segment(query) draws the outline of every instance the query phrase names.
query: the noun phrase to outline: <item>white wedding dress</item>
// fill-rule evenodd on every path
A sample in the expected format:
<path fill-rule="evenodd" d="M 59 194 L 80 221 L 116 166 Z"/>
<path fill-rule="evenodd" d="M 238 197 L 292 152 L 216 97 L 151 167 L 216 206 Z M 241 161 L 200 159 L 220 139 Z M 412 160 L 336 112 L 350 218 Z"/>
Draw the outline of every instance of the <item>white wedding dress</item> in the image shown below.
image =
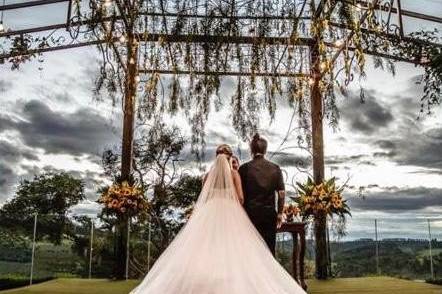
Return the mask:
<path fill-rule="evenodd" d="M 234 186 L 229 161 L 225 155 L 218 155 L 208 175 L 192 215 L 187 223 L 169 246 L 156 262 L 140 285 L 131 292 L 131 294 L 297 294 L 306 293 L 274 258 L 238 200 Z"/>

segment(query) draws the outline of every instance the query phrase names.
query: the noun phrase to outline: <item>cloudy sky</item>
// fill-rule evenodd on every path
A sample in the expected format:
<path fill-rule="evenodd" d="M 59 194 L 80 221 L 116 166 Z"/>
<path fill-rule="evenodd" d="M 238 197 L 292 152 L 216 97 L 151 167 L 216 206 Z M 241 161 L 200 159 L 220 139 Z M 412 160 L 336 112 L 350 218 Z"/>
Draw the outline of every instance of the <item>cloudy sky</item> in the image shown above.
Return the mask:
<path fill-rule="evenodd" d="M 442 238 L 442 108 L 438 107 L 433 115 L 417 120 L 422 89 L 415 83 L 423 72 L 411 65 L 398 63 L 396 76 L 373 68 L 370 62 L 365 80 L 361 82 L 367 92 L 365 104 L 360 103 L 356 88 L 352 89 L 350 97 L 338 99 L 342 117 L 337 131 L 326 126 L 325 138 L 326 174 L 336 176 L 343 182 L 348 179 L 350 187 L 347 193 L 353 213 L 348 225 L 349 238 L 374 237 L 374 218 L 379 219 L 380 237 L 426 237 L 426 219 L 431 219 L 435 237 Z M 49 170 L 65 170 L 85 180 L 89 199 L 75 208 L 74 213 L 93 215 L 99 207 L 93 202 L 97 196 L 94 192 L 105 181 L 100 164 L 101 152 L 107 148 L 119 148 L 121 133 L 121 110 L 107 101 L 94 101 L 92 93 L 93 81 L 98 69 L 97 53 L 93 47 L 46 54 L 42 71 L 37 68 L 41 65 L 35 61 L 22 66 L 20 70 L 11 71 L 8 64 L 0 65 L 0 205 L 13 195 L 18 181 Z M 224 141 L 242 150 L 242 160 L 247 160 L 246 144 L 240 141 L 230 125 L 229 107 L 225 107 L 218 115 L 211 115 L 207 128 L 208 149 Z M 270 151 L 276 150 L 286 133 L 292 110 L 281 102 L 277 110 L 276 119 L 272 122 L 263 114 L 260 132 L 270 140 Z M 64 21 L 64 14 L 25 10 L 4 15 L 6 26 L 17 29 L 32 25 Z M 293 167 L 294 163 L 305 160 L 305 154 L 288 147 L 296 145 L 296 133 L 284 145 L 285 150 L 271 157 L 287 171 L 287 183 L 304 180 L 306 175 L 297 173 Z M 417 7 L 414 0 L 405 1 L 406 9 L 437 15 L 442 15 L 442 1 L 428 0 L 426 7 Z M 222 94 L 228 100 L 233 92 L 234 81 L 226 77 L 222 86 Z M 358 198 L 355 193 L 359 187 L 364 187 L 364 199 Z M 416 24 L 409 21 L 408 26 L 428 28 L 428 24 Z M 180 116 L 170 119 L 171 123 L 180 123 L 185 120 Z M 63 11 L 64 7 L 57 5 L 51 11 Z M 309 170 L 309 162 L 305 161 L 305 167 Z M 189 132 L 189 127 L 183 127 L 184 132 Z"/>

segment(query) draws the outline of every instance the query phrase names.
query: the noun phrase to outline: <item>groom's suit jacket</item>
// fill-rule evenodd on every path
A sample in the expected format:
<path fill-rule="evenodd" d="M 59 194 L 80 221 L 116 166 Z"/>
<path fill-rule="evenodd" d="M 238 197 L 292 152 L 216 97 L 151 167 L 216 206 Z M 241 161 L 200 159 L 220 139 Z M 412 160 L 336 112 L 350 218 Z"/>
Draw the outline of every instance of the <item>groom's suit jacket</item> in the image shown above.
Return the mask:
<path fill-rule="evenodd" d="M 244 207 L 250 219 L 262 236 L 273 253 L 275 252 L 276 232 L 276 222 L 277 218 L 276 205 L 276 192 L 284 189 L 284 183 L 281 170 L 279 166 L 267 160 L 262 156 L 257 156 L 252 160 L 244 164 L 240 167 L 239 172 L 241 177 L 244 195 Z"/>

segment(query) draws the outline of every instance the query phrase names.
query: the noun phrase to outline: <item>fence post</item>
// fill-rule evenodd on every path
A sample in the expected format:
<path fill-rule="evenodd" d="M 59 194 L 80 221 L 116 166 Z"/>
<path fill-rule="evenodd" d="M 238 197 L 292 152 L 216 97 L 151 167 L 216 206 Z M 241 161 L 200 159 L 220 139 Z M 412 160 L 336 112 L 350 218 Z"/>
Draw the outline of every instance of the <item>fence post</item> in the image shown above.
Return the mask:
<path fill-rule="evenodd" d="M 149 217 L 148 230 L 148 247 L 147 252 L 148 250 L 147 256 L 148 260 L 147 261 L 147 267 L 148 271 L 150 270 L 150 266 L 151 252 L 151 221 Z"/>
<path fill-rule="evenodd" d="M 91 223 L 90 240 L 90 244 L 89 261 L 89 269 L 88 278 L 91 279 L 92 273 L 92 264 L 93 250 L 93 246 L 94 228 L 94 221 L 95 220 L 91 219 Z"/>
<path fill-rule="evenodd" d="M 379 247 L 378 236 L 377 219 L 375 219 L 375 236 L 376 254 L 376 269 L 377 275 L 380 275 L 379 262 Z"/>
<path fill-rule="evenodd" d="M 33 238 L 32 252 L 31 261 L 30 281 L 29 285 L 32 285 L 33 278 L 34 262 L 36 241 L 36 237 L 37 219 L 37 213 L 35 213 L 34 218 Z"/>
<path fill-rule="evenodd" d="M 129 275 L 129 257 L 130 249 L 129 251 L 130 241 L 130 223 L 131 219 L 129 216 L 127 224 L 127 231 L 126 256 L 126 261 L 125 276 L 127 282 Z"/>
<path fill-rule="evenodd" d="M 429 242 L 429 246 L 430 264 L 430 269 L 431 277 L 434 281 L 435 278 L 433 262 L 432 247 L 432 241 L 431 230 L 430 221 L 431 220 L 427 219 L 428 226 Z"/>

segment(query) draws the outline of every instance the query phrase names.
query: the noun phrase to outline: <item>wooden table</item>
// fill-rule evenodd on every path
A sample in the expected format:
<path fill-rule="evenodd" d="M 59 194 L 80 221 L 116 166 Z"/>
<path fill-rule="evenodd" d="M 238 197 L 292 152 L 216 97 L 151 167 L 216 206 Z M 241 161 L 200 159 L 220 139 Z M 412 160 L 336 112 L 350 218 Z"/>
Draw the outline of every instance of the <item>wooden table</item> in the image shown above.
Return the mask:
<path fill-rule="evenodd" d="M 293 222 L 289 223 L 283 223 L 281 227 L 276 231 L 279 233 L 284 232 L 288 232 L 292 234 L 293 242 L 292 261 L 293 271 L 293 275 L 294 279 L 299 283 L 304 290 L 307 290 L 307 286 L 305 282 L 305 271 L 304 264 L 306 243 L 305 230 L 306 224 L 301 222 Z"/>

